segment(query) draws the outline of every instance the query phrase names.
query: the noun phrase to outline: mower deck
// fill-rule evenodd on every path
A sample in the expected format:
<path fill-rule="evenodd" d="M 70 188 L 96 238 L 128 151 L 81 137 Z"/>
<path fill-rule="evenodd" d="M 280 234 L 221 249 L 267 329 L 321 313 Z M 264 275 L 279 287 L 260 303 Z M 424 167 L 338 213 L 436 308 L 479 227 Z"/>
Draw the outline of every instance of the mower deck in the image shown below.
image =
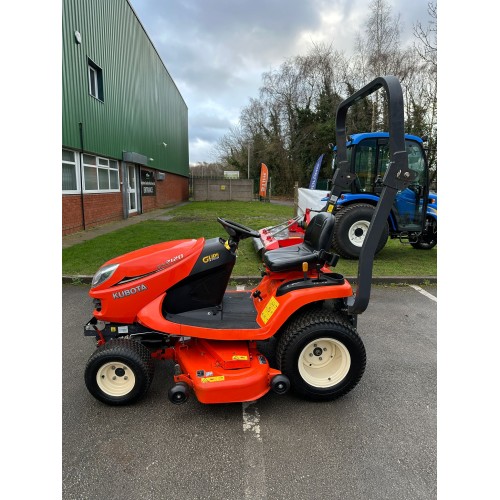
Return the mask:
<path fill-rule="evenodd" d="M 271 389 L 271 378 L 282 373 L 269 367 L 266 357 L 257 351 L 254 344 L 240 341 L 217 341 L 198 339 L 191 339 L 176 348 L 175 360 L 179 363 L 182 374 L 173 378 L 178 383 L 185 383 L 193 389 L 198 400 L 203 403 L 226 403 L 246 401 L 250 401 L 260 398 Z"/>

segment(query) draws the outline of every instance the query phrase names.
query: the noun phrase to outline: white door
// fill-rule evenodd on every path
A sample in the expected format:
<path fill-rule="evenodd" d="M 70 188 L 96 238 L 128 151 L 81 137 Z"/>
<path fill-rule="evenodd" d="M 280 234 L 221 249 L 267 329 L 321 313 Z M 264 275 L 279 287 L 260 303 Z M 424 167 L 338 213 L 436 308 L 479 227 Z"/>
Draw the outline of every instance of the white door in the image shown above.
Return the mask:
<path fill-rule="evenodd" d="M 137 181 L 136 170 L 135 165 L 128 164 L 127 167 L 127 189 L 129 205 L 129 214 L 137 213 L 138 209 L 138 198 Z"/>

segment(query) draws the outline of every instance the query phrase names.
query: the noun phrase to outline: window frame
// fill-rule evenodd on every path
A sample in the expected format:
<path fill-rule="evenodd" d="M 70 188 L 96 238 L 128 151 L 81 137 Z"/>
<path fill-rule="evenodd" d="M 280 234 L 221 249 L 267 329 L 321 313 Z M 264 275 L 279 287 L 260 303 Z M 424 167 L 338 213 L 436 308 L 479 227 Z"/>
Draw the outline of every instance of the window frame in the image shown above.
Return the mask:
<path fill-rule="evenodd" d="M 88 154 L 84 153 L 82 164 L 83 172 L 83 192 L 87 194 L 119 193 L 121 191 L 120 186 L 120 166 L 119 161 L 112 159 L 100 156 Z M 86 189 L 86 168 L 91 168 L 95 169 L 95 172 L 97 184 L 97 189 Z M 106 170 L 107 171 L 108 185 L 110 187 L 101 190 L 99 186 L 100 182 L 100 173 Z M 112 182 L 111 175 L 111 171 L 116 172 L 117 180 L 117 188 L 111 188 Z M 95 164 L 86 163 L 85 157 L 91 157 L 95 159 Z M 112 163 L 116 164 L 116 167 L 112 166 Z"/>
<path fill-rule="evenodd" d="M 104 92 L 103 73 L 102 69 L 93 61 L 89 58 L 87 58 L 87 70 L 89 90 L 89 95 L 101 102 L 104 103 Z M 92 92 L 92 84 L 93 82 L 96 93 L 94 95 Z"/>
<path fill-rule="evenodd" d="M 74 170 L 76 181 L 76 189 L 62 189 L 62 194 L 77 194 L 81 192 L 80 173 L 80 155 L 76 151 L 64 148 L 62 150 L 73 154 L 74 162 L 71 162 L 67 160 L 62 160 L 62 164 L 70 165 L 74 165 Z"/>
<path fill-rule="evenodd" d="M 357 188 L 356 193 L 361 194 L 374 194 L 374 190 L 373 186 L 376 176 L 373 165 L 370 169 L 366 168 L 373 164 L 376 168 L 378 165 L 378 149 L 379 147 L 377 138 L 372 137 L 361 140 L 356 147 L 356 153 L 353 160 L 353 171 L 356 175 Z M 372 157 L 375 158 L 373 162 L 370 161 Z"/>

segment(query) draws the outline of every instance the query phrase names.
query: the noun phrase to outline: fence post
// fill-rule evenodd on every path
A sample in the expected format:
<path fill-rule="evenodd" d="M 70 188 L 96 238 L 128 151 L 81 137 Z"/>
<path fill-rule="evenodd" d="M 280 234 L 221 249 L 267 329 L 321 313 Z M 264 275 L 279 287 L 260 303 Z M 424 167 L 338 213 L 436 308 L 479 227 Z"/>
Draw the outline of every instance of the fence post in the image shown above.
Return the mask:
<path fill-rule="evenodd" d="M 297 216 L 298 212 L 298 181 L 296 181 L 294 185 L 294 216 Z"/>

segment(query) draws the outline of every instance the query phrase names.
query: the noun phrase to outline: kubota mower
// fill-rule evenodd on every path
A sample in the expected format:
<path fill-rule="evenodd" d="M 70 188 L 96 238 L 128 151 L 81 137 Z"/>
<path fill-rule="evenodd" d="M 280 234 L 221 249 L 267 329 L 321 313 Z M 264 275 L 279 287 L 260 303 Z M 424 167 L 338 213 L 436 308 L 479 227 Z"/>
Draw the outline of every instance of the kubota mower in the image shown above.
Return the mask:
<path fill-rule="evenodd" d="M 239 242 L 245 238 L 259 238 L 259 232 L 229 220 L 217 218 L 228 235 L 227 239 L 187 239 L 156 244 L 110 260 L 97 271 L 89 293 L 94 303 L 93 317 L 84 328 L 85 334 L 97 338 L 97 348 L 88 361 L 85 371 L 85 385 L 95 398 L 111 406 L 133 403 L 145 395 L 153 378 L 155 360 L 171 360 L 174 365 L 174 384 L 169 391 L 169 400 L 177 404 L 185 402 L 191 392 L 203 403 L 224 403 L 250 401 L 260 398 L 271 390 L 280 395 L 290 389 L 300 396 L 313 400 L 332 400 L 347 393 L 359 382 L 365 369 L 366 357 L 364 346 L 356 330 L 357 316 L 365 310 L 369 301 L 374 253 L 396 193 L 410 182 L 413 174 L 409 171 L 404 139 L 403 100 L 401 86 L 394 76 L 379 77 L 339 105 L 336 125 L 339 167 L 333 178 L 334 185 L 326 210 L 316 215 L 308 226 L 300 243 L 265 253 L 262 281 L 250 291 L 228 291 L 227 287 L 235 261 Z M 330 253 L 335 221 L 332 211 L 337 198 L 354 178 L 347 168 L 345 123 L 348 107 L 382 87 L 387 91 L 389 105 L 391 162 L 383 180 L 384 186 L 363 246 L 359 262 L 357 291 L 354 295 L 350 284 L 343 276 L 332 271 L 339 257 Z M 257 342 L 276 338 L 276 366 L 271 367 L 268 360 L 259 350 Z"/>

